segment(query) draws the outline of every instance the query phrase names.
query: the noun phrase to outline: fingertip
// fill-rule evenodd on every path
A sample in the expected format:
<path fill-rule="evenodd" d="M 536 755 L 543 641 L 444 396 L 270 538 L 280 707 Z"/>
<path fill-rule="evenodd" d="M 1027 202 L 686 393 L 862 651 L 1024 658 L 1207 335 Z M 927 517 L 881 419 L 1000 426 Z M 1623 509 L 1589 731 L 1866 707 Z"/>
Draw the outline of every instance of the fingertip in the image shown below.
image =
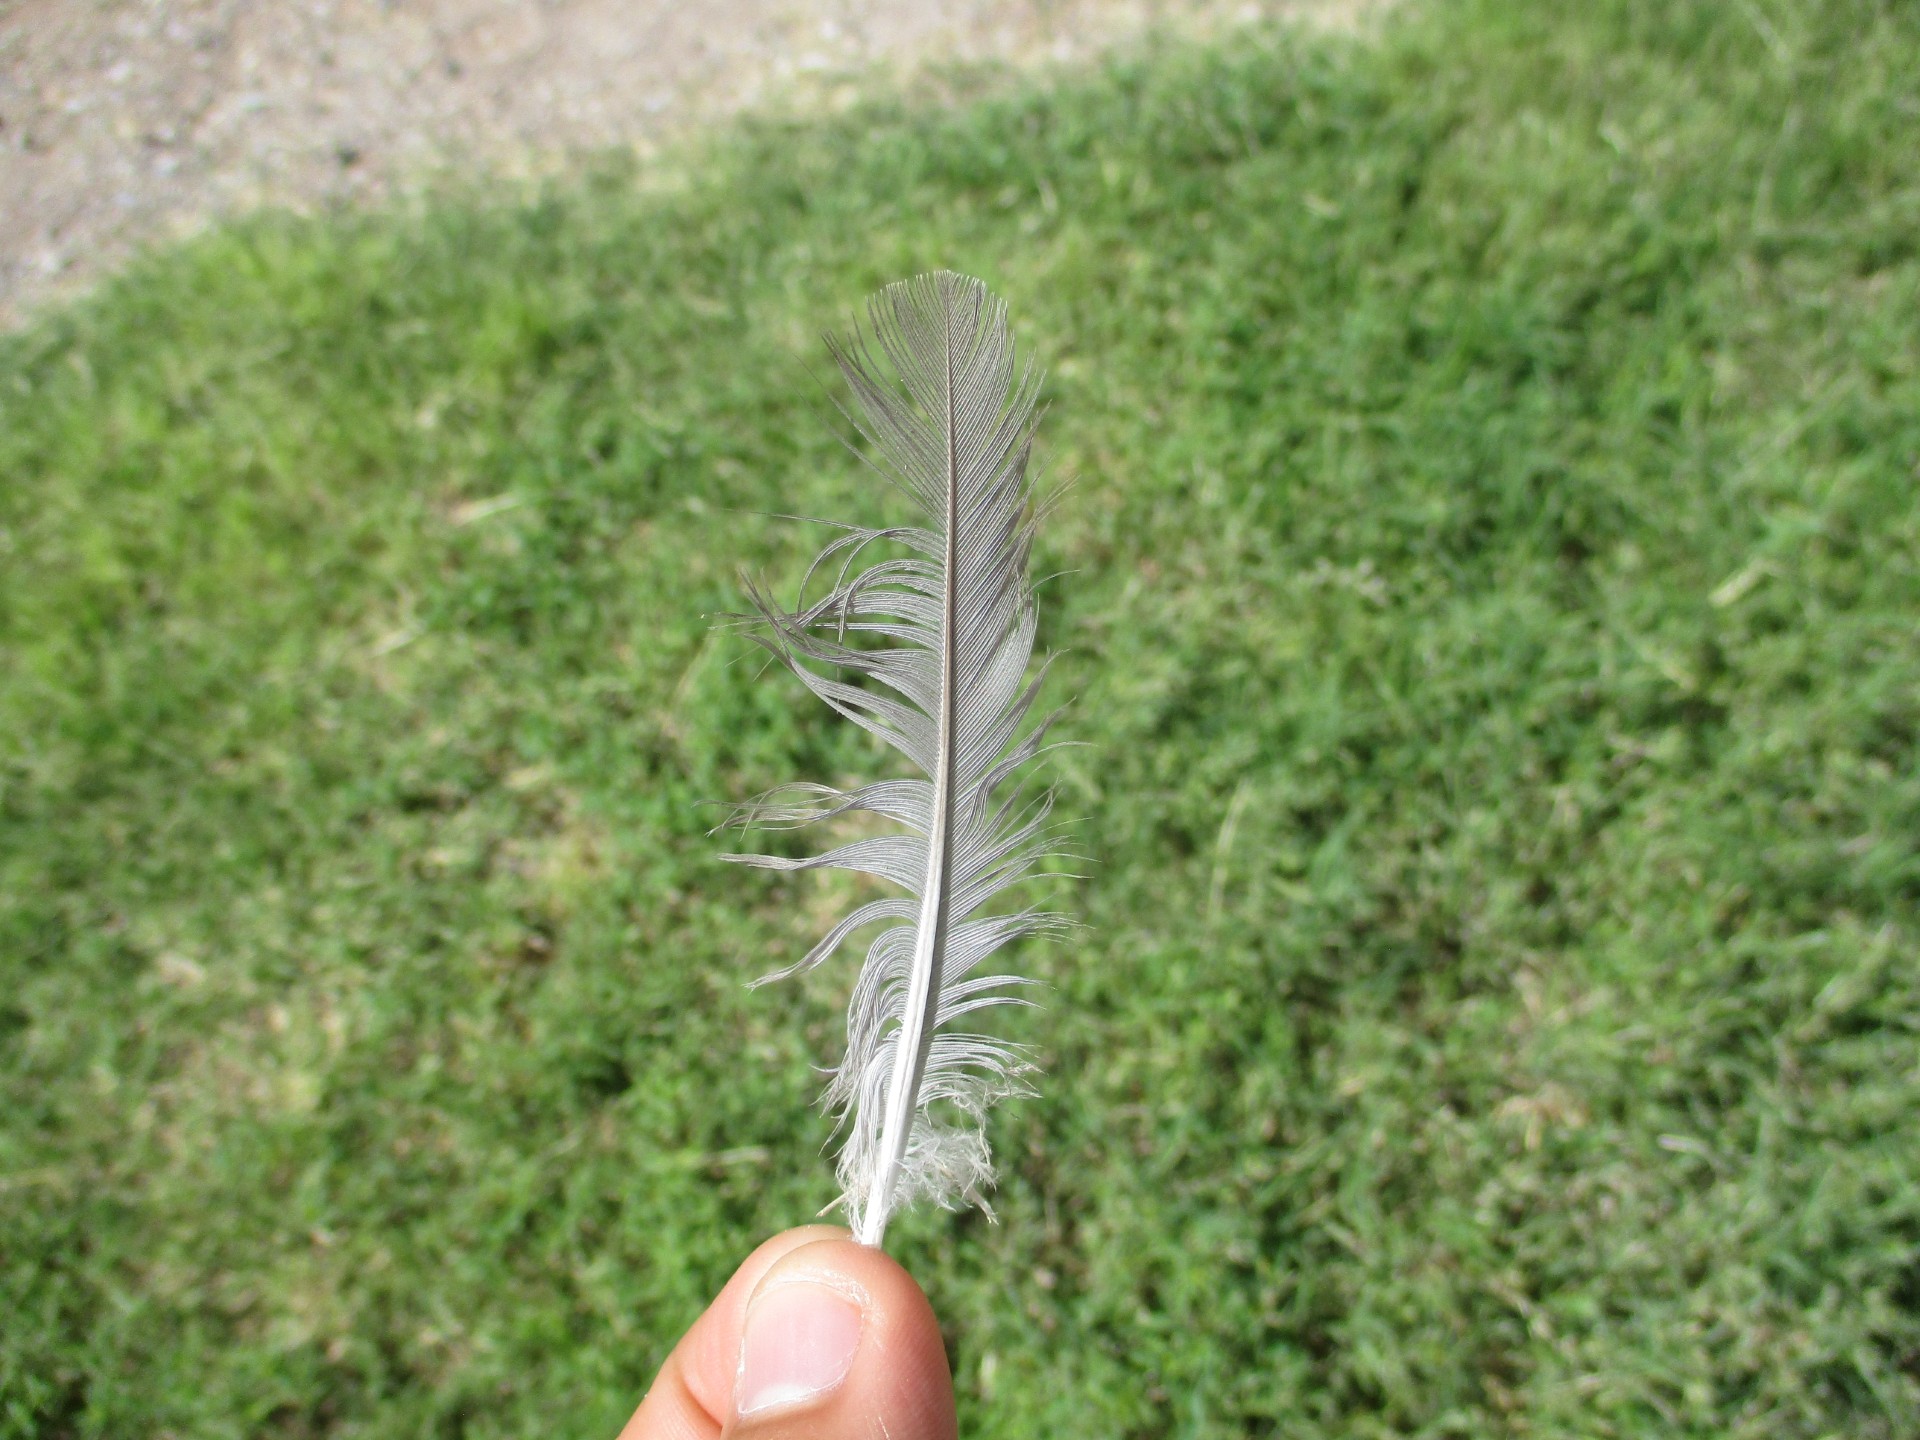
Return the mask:
<path fill-rule="evenodd" d="M 886 1434 L 896 1440 L 953 1440 L 955 1425 L 951 1377 L 936 1317 L 918 1283 L 889 1255 L 836 1232 L 784 1249 L 761 1274 L 747 1301 L 734 1400 L 734 1422 L 724 1433 L 759 1440 L 838 1434 Z"/>
<path fill-rule="evenodd" d="M 805 1226 L 769 1238 L 744 1261 L 664 1363 L 651 1388 L 620 1435 L 623 1440 L 713 1440 L 732 1416 L 746 1306 L 758 1282 L 783 1255 L 806 1244 L 845 1236 L 846 1232 L 831 1226 Z"/>
<path fill-rule="evenodd" d="M 718 1424 L 732 1417 L 745 1318 L 749 1300 L 765 1276 L 787 1255 L 809 1245 L 847 1237 L 847 1232 L 834 1226 L 810 1225 L 783 1232 L 762 1243 L 740 1266 L 682 1343 L 685 1385 Z"/>

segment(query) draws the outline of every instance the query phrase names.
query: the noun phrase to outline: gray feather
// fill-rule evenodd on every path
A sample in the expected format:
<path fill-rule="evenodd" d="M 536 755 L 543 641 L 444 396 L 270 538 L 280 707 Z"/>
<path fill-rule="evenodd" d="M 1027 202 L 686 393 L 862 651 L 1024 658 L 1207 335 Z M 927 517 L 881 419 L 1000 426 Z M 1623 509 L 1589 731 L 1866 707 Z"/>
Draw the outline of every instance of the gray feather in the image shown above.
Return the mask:
<path fill-rule="evenodd" d="M 976 971 L 1016 939 L 1064 929 L 1066 918 L 1045 910 L 989 911 L 991 904 L 1054 853 L 1050 792 L 1025 797 L 1015 775 L 1044 748 L 1048 721 L 1022 731 L 1044 673 L 1028 677 L 1036 622 L 1028 565 L 1037 513 L 1028 472 L 1040 375 L 1030 361 L 1017 367 L 1004 305 L 977 280 L 943 271 L 889 286 L 869 302 L 870 335 L 829 343 L 851 389 L 876 468 L 912 502 L 914 523 L 882 529 L 845 525 L 811 566 L 793 611 L 749 581 L 763 644 L 824 703 L 900 752 L 922 778 L 886 780 L 848 791 L 809 782 L 782 787 L 738 809 L 733 822 L 785 829 L 864 810 L 902 828 L 803 859 L 733 854 L 727 859 L 778 870 L 838 868 L 867 872 L 906 893 L 857 907 L 800 960 L 765 981 L 821 965 L 858 931 L 878 924 L 850 998 L 847 1051 L 825 1094 L 843 1134 L 837 1172 L 857 1239 L 878 1245 L 891 1215 L 916 1199 L 979 1203 L 994 1177 L 983 1128 L 987 1106 L 1024 1088 L 1031 1064 L 1017 1046 L 952 1028 L 952 1022 L 1018 999 L 1024 977 Z M 831 576 L 828 593 L 808 602 L 814 581 Z"/>

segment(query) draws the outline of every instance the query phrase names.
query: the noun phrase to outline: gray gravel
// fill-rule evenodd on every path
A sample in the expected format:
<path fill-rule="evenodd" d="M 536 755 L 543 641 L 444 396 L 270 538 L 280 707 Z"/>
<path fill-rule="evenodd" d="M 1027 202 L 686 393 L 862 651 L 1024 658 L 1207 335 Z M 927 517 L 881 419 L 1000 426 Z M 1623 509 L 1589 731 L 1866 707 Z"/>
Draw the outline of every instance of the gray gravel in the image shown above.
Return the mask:
<path fill-rule="evenodd" d="M 582 149 L 629 145 L 646 156 L 677 129 L 754 105 L 840 104 L 858 83 L 901 81 L 923 64 L 963 59 L 1028 64 L 1074 61 L 1156 26 L 1196 32 L 1282 13 L 1320 24 L 1356 24 L 1375 0 L 840 0 L 271 0 L 0 0 L 0 326 L 14 326 L 33 306 L 86 285 L 140 244 L 189 232 L 212 217 L 265 203 L 299 206 L 376 196 L 451 164 L 482 164 L 509 176 L 541 173 Z"/>

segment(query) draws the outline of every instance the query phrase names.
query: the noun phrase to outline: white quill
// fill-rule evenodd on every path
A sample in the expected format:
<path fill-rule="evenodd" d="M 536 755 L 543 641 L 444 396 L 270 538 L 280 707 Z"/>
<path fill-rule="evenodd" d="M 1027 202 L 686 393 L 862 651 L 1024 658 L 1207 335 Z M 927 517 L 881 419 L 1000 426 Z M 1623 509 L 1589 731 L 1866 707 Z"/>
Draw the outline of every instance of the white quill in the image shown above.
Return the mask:
<path fill-rule="evenodd" d="M 872 940 L 849 1002 L 847 1051 L 825 1094 L 844 1134 L 837 1172 L 856 1239 L 877 1246 L 893 1213 L 915 1200 L 981 1203 L 995 1176 L 984 1132 L 984 1110 L 999 1097 L 1026 1092 L 1027 1057 L 1017 1046 L 953 1027 L 962 1017 L 1014 999 L 1022 976 L 978 973 L 983 962 L 1015 938 L 1065 927 L 1066 917 L 1038 909 L 988 908 L 1052 853 L 1051 791 L 1025 795 L 1014 773 L 1041 751 L 1051 718 L 1019 734 L 1045 671 L 1028 680 L 1036 618 L 1027 564 L 1038 513 L 1027 471 L 1040 376 L 1030 359 L 1017 368 L 1004 305 L 978 280 L 944 271 L 891 285 L 867 302 L 872 336 L 828 343 L 854 395 L 874 467 L 904 493 L 917 513 L 915 523 L 881 529 L 846 524 L 811 566 L 792 612 L 748 581 L 762 625 L 757 638 L 830 707 L 898 750 L 924 778 L 882 780 L 850 791 L 806 782 L 779 788 L 740 808 L 730 823 L 791 827 L 864 810 L 904 828 L 804 859 L 734 854 L 725 858 L 777 870 L 850 869 L 874 875 L 907 893 L 858 905 L 802 959 L 756 985 L 822 964 L 858 929 L 890 921 Z M 808 603 L 810 581 L 832 572 L 831 592 Z M 879 541 L 905 556 L 867 559 Z"/>

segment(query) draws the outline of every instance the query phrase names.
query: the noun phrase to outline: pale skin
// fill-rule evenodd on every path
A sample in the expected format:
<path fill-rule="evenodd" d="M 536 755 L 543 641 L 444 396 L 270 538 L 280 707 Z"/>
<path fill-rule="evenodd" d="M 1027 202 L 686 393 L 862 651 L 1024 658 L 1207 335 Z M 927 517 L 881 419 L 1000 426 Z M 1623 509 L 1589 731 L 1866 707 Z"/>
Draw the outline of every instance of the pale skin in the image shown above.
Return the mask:
<path fill-rule="evenodd" d="M 755 1249 L 671 1353 L 618 1440 L 955 1440 L 956 1426 L 952 1382 L 938 1325 L 925 1295 L 907 1272 L 881 1250 L 858 1244 L 841 1228 L 810 1225 L 775 1237 Z"/>

